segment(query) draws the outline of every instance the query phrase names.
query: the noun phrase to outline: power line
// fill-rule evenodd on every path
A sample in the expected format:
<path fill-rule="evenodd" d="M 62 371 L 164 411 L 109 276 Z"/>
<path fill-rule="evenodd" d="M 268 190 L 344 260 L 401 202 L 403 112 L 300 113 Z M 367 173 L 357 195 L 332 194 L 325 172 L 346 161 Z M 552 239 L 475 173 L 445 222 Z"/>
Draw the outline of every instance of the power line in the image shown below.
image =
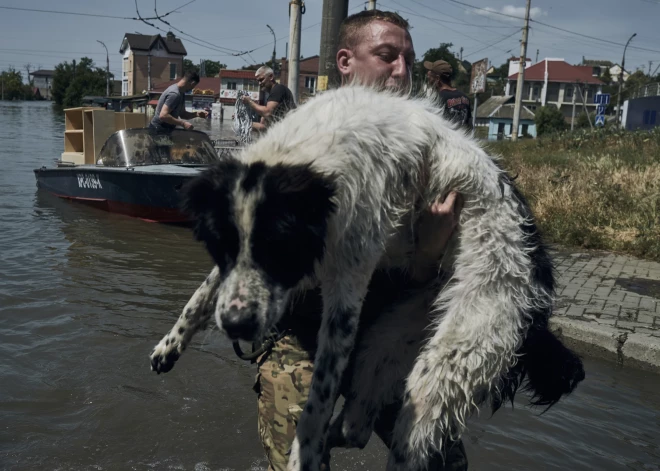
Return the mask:
<path fill-rule="evenodd" d="M 33 12 L 58 14 L 78 16 L 95 17 L 127 20 L 140 21 L 140 18 L 132 17 L 126 17 L 110 15 L 99 14 L 83 13 L 67 11 L 48 10 L 14 7 L 4 6 L 0 6 L 0 9 Z M 165 17 L 189 4 L 197 0 L 192 0 L 184 5 L 162 15 L 162 17 Z M 157 18 L 144 18 L 148 20 L 153 20 Z"/>
<path fill-rule="evenodd" d="M 463 57 L 466 58 L 477 53 L 490 48 L 503 41 L 510 38 L 515 35 L 517 35 L 520 31 L 520 29 L 519 29 L 510 35 L 505 37 L 490 45 L 473 52 L 469 53 Z M 506 52 L 510 52 L 512 50 L 510 50 Z"/>
<path fill-rule="evenodd" d="M 542 26 L 554 29 L 578 36 L 618 46 L 625 46 L 625 44 L 605 39 L 583 34 L 545 23 L 530 18 L 530 21 Z M 508 17 L 520 20 L 524 20 L 524 18 L 495 11 L 491 9 L 478 7 L 468 4 L 458 0 L 448 0 L 448 1 L 468 7 L 477 10 Z M 651 52 L 660 52 L 660 50 L 649 49 L 636 46 L 628 46 L 629 48 Z"/>
<path fill-rule="evenodd" d="M 478 27 L 487 28 L 518 28 L 515 26 L 501 26 L 483 25 L 467 23 L 463 22 L 462 20 L 447 13 L 441 10 L 431 7 L 420 2 L 416 0 L 411 0 L 412 2 L 431 10 L 442 14 L 457 21 L 454 22 L 444 21 L 443 20 L 435 19 L 435 21 L 448 23 L 453 24 L 458 24 L 466 26 Z"/>
<path fill-rule="evenodd" d="M 409 10 L 405 10 L 394 8 L 394 10 L 402 11 L 402 12 L 426 19 L 435 23 L 439 23 L 439 21 L 426 15 L 420 14 Z M 466 34 L 454 29 L 444 25 L 445 28 L 458 34 L 480 43 L 484 45 L 489 46 L 489 44 L 479 39 L 477 39 L 472 36 Z M 396 0 L 392 0 L 395 4 L 401 5 Z M 393 8 L 391 7 L 388 6 L 388 8 Z"/>

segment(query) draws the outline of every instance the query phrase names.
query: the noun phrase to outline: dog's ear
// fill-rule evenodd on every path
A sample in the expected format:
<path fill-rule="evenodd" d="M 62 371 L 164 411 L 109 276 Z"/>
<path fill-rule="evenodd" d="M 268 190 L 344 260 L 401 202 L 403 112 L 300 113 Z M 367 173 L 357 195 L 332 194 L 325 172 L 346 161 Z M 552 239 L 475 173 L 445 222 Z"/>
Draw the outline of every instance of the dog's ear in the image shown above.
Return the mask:
<path fill-rule="evenodd" d="M 241 163 L 234 159 L 226 159 L 213 166 L 188 182 L 183 186 L 181 191 L 182 197 L 182 204 L 184 212 L 189 215 L 196 218 L 203 214 L 217 205 L 219 197 L 218 192 L 223 192 L 226 196 L 231 190 L 232 182 L 235 182 L 241 169 Z"/>
<path fill-rule="evenodd" d="M 332 176 L 319 174 L 308 165 L 289 165 L 279 164 L 270 168 L 266 177 L 265 188 L 268 193 L 275 193 L 294 202 L 298 205 L 305 206 L 311 210 L 319 209 L 319 204 L 324 209 L 330 211 L 334 210 L 334 205 L 331 200 L 335 193 L 335 183 Z"/>

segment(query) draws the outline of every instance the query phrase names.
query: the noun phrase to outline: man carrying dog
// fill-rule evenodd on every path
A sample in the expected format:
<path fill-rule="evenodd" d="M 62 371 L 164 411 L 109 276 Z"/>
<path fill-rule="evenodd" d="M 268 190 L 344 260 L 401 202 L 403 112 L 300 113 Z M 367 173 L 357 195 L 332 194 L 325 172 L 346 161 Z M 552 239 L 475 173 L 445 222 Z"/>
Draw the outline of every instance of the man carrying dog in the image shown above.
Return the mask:
<path fill-rule="evenodd" d="M 286 471 L 289 450 L 295 438 L 296 425 L 308 398 L 311 386 L 317 337 L 320 325 L 321 299 L 318 291 L 307 293 L 303 299 L 295 304 L 278 327 L 285 335 L 277 340 L 258 360 L 259 369 L 255 389 L 258 393 L 258 421 L 259 435 L 269 460 L 269 471 Z M 371 10 L 352 15 L 344 20 L 340 32 L 337 65 L 343 84 L 354 82 L 364 85 L 403 90 L 410 86 L 412 67 L 415 55 L 407 21 L 395 13 Z M 437 275 L 437 263 L 457 223 L 460 204 L 457 193 L 450 193 L 444 202 L 437 202 L 430 207 L 427 216 L 434 219 L 433 236 L 420 241 L 420 250 L 429 262 L 430 272 L 417 273 L 414 280 L 404 276 L 392 280 L 391 276 L 379 277 L 375 274 L 369 293 L 378 293 L 365 299 L 365 306 L 375 303 L 379 306 L 396 300 L 396 295 L 412 285 L 426 282 Z M 467 470 L 467 461 L 462 443 L 457 441 L 446 448 L 444 456 L 435 456 L 429 470 L 459 471 Z M 391 446 L 391 434 L 401 404 L 394 404 L 381 411 L 374 430 L 387 446 Z"/>

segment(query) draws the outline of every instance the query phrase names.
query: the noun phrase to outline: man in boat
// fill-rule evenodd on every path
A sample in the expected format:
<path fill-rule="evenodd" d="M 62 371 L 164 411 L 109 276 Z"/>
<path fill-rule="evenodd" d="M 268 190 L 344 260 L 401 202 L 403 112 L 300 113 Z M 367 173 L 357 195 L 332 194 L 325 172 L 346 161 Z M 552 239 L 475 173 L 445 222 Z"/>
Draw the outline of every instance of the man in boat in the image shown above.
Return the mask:
<path fill-rule="evenodd" d="M 167 131 L 172 130 L 179 126 L 187 130 L 193 129 L 193 125 L 185 120 L 196 118 L 206 118 L 208 112 L 204 111 L 197 111 L 192 113 L 185 111 L 185 94 L 196 87 L 200 80 L 198 73 L 193 71 L 188 71 L 184 75 L 178 82 L 172 85 L 165 90 L 160 97 L 153 117 L 149 126 L 149 128 L 161 131 Z"/>

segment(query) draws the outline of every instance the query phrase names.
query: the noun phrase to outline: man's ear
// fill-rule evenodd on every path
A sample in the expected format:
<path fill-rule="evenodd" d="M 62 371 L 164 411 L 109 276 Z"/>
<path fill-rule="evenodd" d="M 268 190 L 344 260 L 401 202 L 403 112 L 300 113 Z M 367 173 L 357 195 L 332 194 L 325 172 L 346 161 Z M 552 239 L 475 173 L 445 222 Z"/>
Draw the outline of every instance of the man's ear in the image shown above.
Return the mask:
<path fill-rule="evenodd" d="M 337 66 L 339 71 L 342 76 L 349 76 L 352 68 L 352 60 L 353 54 L 351 50 L 345 49 L 340 49 L 337 53 L 336 60 Z"/>

